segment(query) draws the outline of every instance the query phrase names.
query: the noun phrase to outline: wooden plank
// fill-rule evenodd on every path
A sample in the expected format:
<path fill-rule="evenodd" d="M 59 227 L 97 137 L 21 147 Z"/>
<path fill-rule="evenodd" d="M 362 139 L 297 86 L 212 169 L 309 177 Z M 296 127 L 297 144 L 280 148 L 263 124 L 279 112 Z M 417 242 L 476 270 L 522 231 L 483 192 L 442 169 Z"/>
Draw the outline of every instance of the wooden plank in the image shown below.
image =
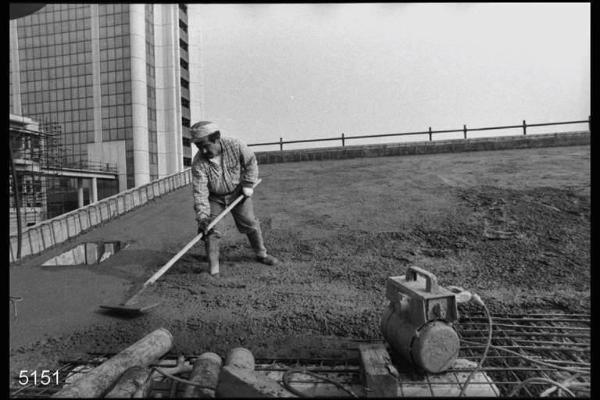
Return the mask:
<path fill-rule="evenodd" d="M 489 377 L 485 373 L 477 372 L 472 377 L 465 391 L 464 395 L 470 397 L 499 397 L 499 390 Z M 455 369 L 474 369 L 477 365 L 477 363 L 464 359 L 457 359 L 452 368 Z M 467 371 L 463 372 L 456 372 L 458 382 L 462 385 L 466 380 L 471 371 Z"/>
<path fill-rule="evenodd" d="M 298 397 L 289 392 L 276 381 L 269 378 L 264 374 L 247 369 L 230 366 L 224 366 L 221 370 L 218 384 L 216 392 L 216 397 L 227 398 L 269 398 Z"/>
<path fill-rule="evenodd" d="M 406 373 L 400 373 L 398 379 L 401 397 L 458 397 L 463 385 L 471 371 L 469 370 L 475 368 L 477 364 L 465 359 L 457 359 L 449 371 L 441 374 L 427 374 L 417 378 L 413 375 Z M 499 390 L 489 377 L 484 372 L 477 372 L 472 378 L 464 393 L 465 397 L 499 397 Z M 455 370 L 467 370 L 460 372 Z"/>
<path fill-rule="evenodd" d="M 461 387 L 455 374 L 451 373 L 446 373 L 440 375 L 430 374 L 427 379 L 431 387 L 431 392 L 433 393 L 433 397 L 459 397 Z"/>
<path fill-rule="evenodd" d="M 398 383 L 396 377 L 390 372 L 395 370 L 388 352 L 384 344 L 364 344 L 359 346 L 360 357 L 365 388 L 367 398 L 398 397 Z"/>
<path fill-rule="evenodd" d="M 401 388 L 400 392 L 402 397 L 433 397 L 433 393 L 429 384 L 425 380 L 423 383 L 415 382 L 414 381 L 407 384 L 401 384 Z M 402 382 L 402 379 L 399 380 Z"/>

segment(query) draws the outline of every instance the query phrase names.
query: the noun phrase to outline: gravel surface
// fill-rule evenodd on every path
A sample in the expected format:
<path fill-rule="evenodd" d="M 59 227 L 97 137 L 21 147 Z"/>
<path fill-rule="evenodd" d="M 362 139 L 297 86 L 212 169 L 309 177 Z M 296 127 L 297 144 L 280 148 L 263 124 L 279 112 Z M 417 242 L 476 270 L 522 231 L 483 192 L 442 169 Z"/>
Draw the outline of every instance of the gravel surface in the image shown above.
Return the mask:
<path fill-rule="evenodd" d="M 24 369 L 55 368 L 59 360 L 95 352 L 118 352 L 160 326 L 170 330 L 176 340 L 172 351 L 195 355 L 209 350 L 224 355 L 230 348 L 242 345 L 253 351 L 256 357 L 337 357 L 353 350 L 353 339 L 380 338 L 379 321 L 387 302 L 384 292 L 386 278 L 404 274 L 410 264 L 434 272 L 440 285 L 458 285 L 480 294 L 493 312 L 590 312 L 590 147 L 582 146 L 280 164 L 260 166 L 263 182 L 255 192 L 255 209 L 261 221 L 268 250 L 283 262 L 274 268 L 255 263 L 245 237 L 237 232 L 230 217 L 226 218 L 221 255 L 221 278 L 208 276 L 203 246 L 198 244 L 142 296 L 144 301 L 161 301 L 161 305 L 140 318 L 118 318 L 98 312 L 98 305 L 125 300 L 135 284 L 143 282 L 193 237 L 195 228 L 190 187 L 181 189 L 20 265 L 11 266 L 10 295 L 22 296 L 18 316 L 10 319 L 10 375 Z M 77 244 L 97 240 L 123 240 L 131 245 L 99 266 L 40 268 L 41 262 Z"/>

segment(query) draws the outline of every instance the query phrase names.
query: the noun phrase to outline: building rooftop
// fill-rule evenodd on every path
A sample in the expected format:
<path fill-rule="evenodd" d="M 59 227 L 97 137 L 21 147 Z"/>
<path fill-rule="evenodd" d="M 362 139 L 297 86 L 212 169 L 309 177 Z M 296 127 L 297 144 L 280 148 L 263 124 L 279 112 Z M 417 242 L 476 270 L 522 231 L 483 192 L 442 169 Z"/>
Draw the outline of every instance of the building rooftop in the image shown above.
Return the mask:
<path fill-rule="evenodd" d="M 171 330 L 175 339 L 174 351 L 197 354 L 206 350 L 222 353 L 239 344 L 252 350 L 257 357 L 337 356 L 349 350 L 348 343 L 356 339 L 380 338 L 379 321 L 386 305 L 385 280 L 390 276 L 402 275 L 411 264 L 433 272 L 441 285 L 457 285 L 478 293 L 494 312 L 565 312 L 590 314 L 590 146 L 572 146 L 528 149 L 272 164 L 259 166 L 262 182 L 255 191 L 255 211 L 260 218 L 268 250 L 283 262 L 274 268 L 255 263 L 245 237 L 237 232 L 230 216 L 226 217 L 221 248 L 221 276 L 218 280 L 204 272 L 207 267 L 202 244 L 196 245 L 144 294 L 143 300 L 160 301 L 161 305 L 138 319 L 121 319 L 98 312 L 101 304 L 124 301 L 133 285 L 146 280 L 195 236 L 196 228 L 189 185 L 10 268 L 10 295 L 23 297 L 10 324 L 11 371 L 56 363 L 59 358 L 92 352 L 118 352 L 159 326 Z M 46 261 L 79 244 L 98 241 L 122 241 L 129 245 L 99 265 L 69 266 L 40 266 Z"/>

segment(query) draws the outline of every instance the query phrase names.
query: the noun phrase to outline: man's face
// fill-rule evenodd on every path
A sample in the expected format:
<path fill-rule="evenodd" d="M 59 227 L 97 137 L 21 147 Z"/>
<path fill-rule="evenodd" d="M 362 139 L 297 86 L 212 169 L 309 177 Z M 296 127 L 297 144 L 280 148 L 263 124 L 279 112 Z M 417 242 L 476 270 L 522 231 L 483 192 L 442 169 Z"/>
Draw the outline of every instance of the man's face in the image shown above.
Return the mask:
<path fill-rule="evenodd" d="M 220 153 L 220 147 L 218 141 L 215 143 L 210 142 L 208 138 L 204 137 L 197 140 L 195 143 L 200 152 L 204 158 L 210 159 L 216 156 Z"/>

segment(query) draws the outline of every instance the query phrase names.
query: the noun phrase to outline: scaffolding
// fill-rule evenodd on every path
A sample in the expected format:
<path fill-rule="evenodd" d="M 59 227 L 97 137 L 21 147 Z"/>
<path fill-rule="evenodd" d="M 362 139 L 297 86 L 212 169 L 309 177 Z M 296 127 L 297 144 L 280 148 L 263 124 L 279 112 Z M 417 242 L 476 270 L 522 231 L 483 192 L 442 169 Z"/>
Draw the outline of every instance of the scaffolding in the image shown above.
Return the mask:
<path fill-rule="evenodd" d="M 60 151 L 60 135 L 55 134 L 51 131 L 46 131 L 39 125 L 30 120 L 11 118 L 9 130 L 9 148 L 11 163 L 11 174 L 9 174 L 9 187 L 10 235 L 17 233 L 18 218 L 20 218 L 22 228 L 35 224 L 48 217 L 47 190 L 47 183 L 43 171 L 50 165 L 56 165 L 58 161 L 56 156 Z"/>
<path fill-rule="evenodd" d="M 9 202 L 10 216 L 9 223 L 11 236 L 17 235 L 21 224 L 21 230 L 45 220 L 62 214 L 78 208 L 78 199 L 76 178 L 65 177 L 64 171 L 105 172 L 116 174 L 117 170 L 116 165 L 97 162 L 90 162 L 86 160 L 73 161 L 73 155 L 68 153 L 62 143 L 63 132 L 61 124 L 47 120 L 35 121 L 31 119 L 18 116 L 10 116 L 9 147 L 11 163 L 11 172 L 9 176 Z M 15 194 L 15 179 L 18 189 Z M 89 189 L 86 194 L 89 200 Z"/>

